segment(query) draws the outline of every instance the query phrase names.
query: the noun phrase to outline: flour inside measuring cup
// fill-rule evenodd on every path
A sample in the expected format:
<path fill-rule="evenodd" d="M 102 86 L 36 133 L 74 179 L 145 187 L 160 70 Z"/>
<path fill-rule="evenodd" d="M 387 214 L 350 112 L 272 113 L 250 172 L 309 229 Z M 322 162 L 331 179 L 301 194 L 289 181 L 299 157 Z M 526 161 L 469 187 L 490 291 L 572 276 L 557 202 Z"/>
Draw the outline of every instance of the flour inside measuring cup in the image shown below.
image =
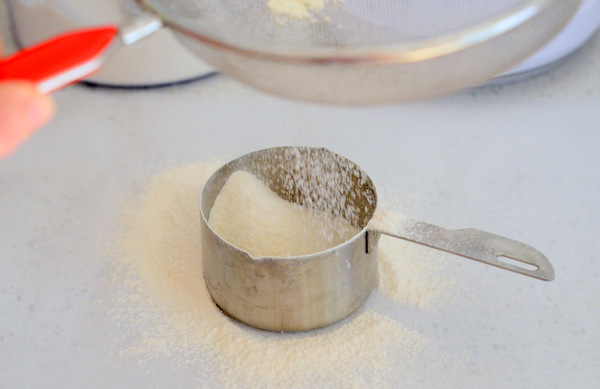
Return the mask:
<path fill-rule="evenodd" d="M 231 175 L 216 199 L 210 213 L 208 221 L 209 225 L 221 238 L 246 251 L 253 257 L 287 257 L 311 254 L 334 247 L 348 240 L 360 232 L 343 218 L 334 216 L 325 212 L 307 208 L 283 199 L 252 174 L 245 171 L 237 171 Z"/>

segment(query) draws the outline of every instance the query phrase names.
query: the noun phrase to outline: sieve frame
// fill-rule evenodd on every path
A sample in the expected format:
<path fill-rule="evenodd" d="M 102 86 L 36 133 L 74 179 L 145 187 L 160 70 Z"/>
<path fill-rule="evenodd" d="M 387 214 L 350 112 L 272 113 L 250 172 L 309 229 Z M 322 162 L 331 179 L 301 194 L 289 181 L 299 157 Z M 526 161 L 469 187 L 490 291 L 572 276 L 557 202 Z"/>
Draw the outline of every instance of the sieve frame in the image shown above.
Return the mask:
<path fill-rule="evenodd" d="M 468 27 L 432 37 L 410 42 L 402 41 L 391 45 L 363 46 L 319 47 L 252 45 L 219 36 L 212 31 L 206 31 L 195 23 L 186 20 L 155 0 L 136 0 L 142 7 L 159 16 L 189 50 L 226 75 L 259 90 L 281 97 L 307 102 L 351 106 L 379 105 L 424 99 L 449 93 L 478 85 L 506 71 L 525 59 L 553 38 L 566 24 L 576 12 L 581 0 L 528 0 L 516 8 Z"/>
<path fill-rule="evenodd" d="M 519 6 L 504 13 L 464 28 L 437 36 L 408 42 L 400 42 L 396 44 L 360 46 L 326 47 L 317 46 L 309 48 L 291 46 L 287 47 L 264 45 L 245 45 L 230 39 L 223 38 L 202 28 L 202 26 L 179 17 L 169 8 L 158 5 L 155 0 L 134 0 L 143 8 L 159 17 L 164 25 L 177 32 L 195 40 L 222 50 L 230 51 L 249 56 L 272 61 L 291 62 L 336 63 L 380 63 L 417 62 L 461 51 L 495 38 L 524 25 L 540 14 L 550 9 L 557 4 L 572 4 L 570 16 L 574 15 L 582 0 L 530 0 Z"/>

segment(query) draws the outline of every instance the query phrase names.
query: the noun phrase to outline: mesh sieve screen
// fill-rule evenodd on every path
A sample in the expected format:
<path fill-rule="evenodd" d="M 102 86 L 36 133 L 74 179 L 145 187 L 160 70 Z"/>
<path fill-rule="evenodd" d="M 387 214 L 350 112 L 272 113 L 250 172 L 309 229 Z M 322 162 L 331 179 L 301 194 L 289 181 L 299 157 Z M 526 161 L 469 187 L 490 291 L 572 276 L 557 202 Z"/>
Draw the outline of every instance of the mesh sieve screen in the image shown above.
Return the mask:
<path fill-rule="evenodd" d="M 388 45 L 427 39 L 469 28 L 536 2 L 531 0 L 481 0 L 477 1 L 457 0 L 346 0 L 342 2 L 335 0 L 328 0 L 324 8 L 310 19 L 296 20 L 273 14 L 269 9 L 267 0 L 208 0 L 200 1 L 178 0 L 143 0 L 153 8 L 191 29 L 226 42 L 232 42 L 252 47 L 342 47 Z"/>

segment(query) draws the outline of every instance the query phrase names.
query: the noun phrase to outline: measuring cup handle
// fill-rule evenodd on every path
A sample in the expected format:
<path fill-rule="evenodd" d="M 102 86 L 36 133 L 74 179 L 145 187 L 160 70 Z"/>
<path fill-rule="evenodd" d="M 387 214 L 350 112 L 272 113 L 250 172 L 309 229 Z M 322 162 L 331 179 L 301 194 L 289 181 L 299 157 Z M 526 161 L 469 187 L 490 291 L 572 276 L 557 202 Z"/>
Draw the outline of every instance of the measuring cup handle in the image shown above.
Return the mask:
<path fill-rule="evenodd" d="M 466 229 L 452 230 L 422 222 L 408 219 L 404 219 L 394 231 L 379 230 L 381 233 L 398 238 L 474 260 L 541 280 L 550 281 L 554 279 L 554 270 L 551 264 L 543 254 L 529 245 L 497 235 L 475 229 Z"/>

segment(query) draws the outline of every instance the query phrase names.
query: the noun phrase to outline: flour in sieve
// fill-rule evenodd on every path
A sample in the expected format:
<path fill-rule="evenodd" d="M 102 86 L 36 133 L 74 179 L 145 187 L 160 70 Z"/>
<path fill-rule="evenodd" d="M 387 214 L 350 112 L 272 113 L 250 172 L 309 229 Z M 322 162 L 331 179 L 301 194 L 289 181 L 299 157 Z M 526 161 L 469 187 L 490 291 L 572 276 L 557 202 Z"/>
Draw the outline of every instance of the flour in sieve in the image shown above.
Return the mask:
<path fill-rule="evenodd" d="M 272 14 L 277 15 L 281 15 L 290 18 L 300 20 L 305 19 L 315 21 L 315 16 L 321 13 L 326 6 L 330 2 L 335 5 L 338 5 L 344 2 L 344 0 L 268 0 L 267 6 Z M 326 16 L 321 19 L 326 22 L 330 21 L 330 17 Z"/>
<path fill-rule="evenodd" d="M 320 12 L 325 7 L 326 0 L 268 0 L 268 7 L 273 14 L 284 15 L 296 19 L 307 19 L 312 17 L 316 13 Z"/>
<path fill-rule="evenodd" d="M 214 305 L 203 283 L 201 260 L 201 246 L 198 201 L 203 184 L 217 167 L 219 163 L 200 163 L 176 168 L 152 178 L 142 194 L 124 211 L 123 224 L 117 238 L 114 260 L 115 289 L 113 316 L 131 341 L 130 346 L 119 351 L 123 357 L 132 356 L 143 363 L 155 359 L 167 358 L 198 371 L 199 381 L 194 385 L 201 387 L 258 387 L 397 387 L 397 383 L 411 375 L 413 359 L 428 348 L 429 342 L 425 336 L 380 313 L 365 307 L 341 322 L 319 330 L 295 334 L 279 334 L 251 329 L 228 318 Z M 425 274 L 430 270 L 425 265 L 410 272 L 410 276 L 394 284 L 391 290 L 399 292 L 408 287 L 404 282 L 411 278 L 412 285 L 423 286 L 413 295 L 399 293 L 401 303 L 417 307 L 428 304 L 432 296 L 441 292 L 434 287 L 439 280 L 433 271 L 431 278 Z M 381 265 L 403 255 L 401 248 L 382 239 L 380 250 Z M 415 256 L 404 256 L 405 266 L 423 261 Z M 380 285 L 385 295 L 388 282 Z M 212 382 L 204 380 L 212 372 Z"/>

